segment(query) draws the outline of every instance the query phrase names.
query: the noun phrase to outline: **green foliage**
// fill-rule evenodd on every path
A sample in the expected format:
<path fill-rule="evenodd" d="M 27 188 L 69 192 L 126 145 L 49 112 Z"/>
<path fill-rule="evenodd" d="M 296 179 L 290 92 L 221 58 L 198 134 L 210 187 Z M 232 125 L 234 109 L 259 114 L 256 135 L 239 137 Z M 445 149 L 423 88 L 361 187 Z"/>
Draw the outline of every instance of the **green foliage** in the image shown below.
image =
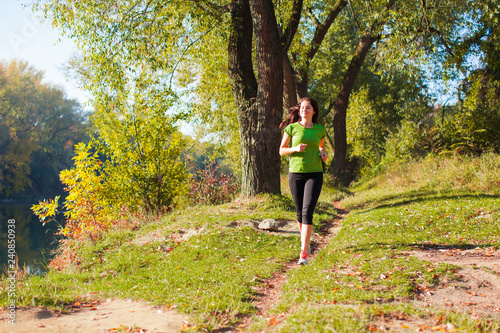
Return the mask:
<path fill-rule="evenodd" d="M 399 129 L 388 138 L 383 164 L 387 165 L 391 163 L 411 160 L 415 158 L 424 157 L 428 154 L 444 154 L 450 152 L 478 155 L 489 151 L 500 152 L 500 147 L 498 143 L 500 139 L 498 128 L 500 127 L 500 114 L 499 101 L 495 96 L 499 90 L 494 83 L 485 86 L 479 78 L 473 82 L 462 105 L 458 104 L 444 107 L 439 105 L 431 114 L 429 111 L 416 114 L 414 118 L 405 118 Z"/>
<path fill-rule="evenodd" d="M 109 114 L 96 115 L 95 121 L 109 121 L 101 132 L 100 143 L 97 138 L 87 145 L 81 143 L 76 146 L 75 167 L 62 171 L 60 177 L 68 194 L 64 204 L 66 223 L 58 233 L 75 238 L 87 236 L 95 238 L 114 225 L 120 224 L 122 210 L 160 212 L 171 209 L 182 204 L 187 192 L 187 176 L 183 163 L 180 158 L 184 146 L 182 135 L 164 119 L 147 119 L 151 114 L 145 112 L 127 123 L 127 116 L 119 120 L 101 118 Z M 54 206 L 58 205 L 57 200 L 41 203 L 32 208 L 45 224 L 47 216 L 54 218 L 56 212 Z"/>
<path fill-rule="evenodd" d="M 424 94 L 422 87 L 421 77 L 411 76 L 403 72 L 394 71 L 380 76 L 369 73 L 364 73 L 363 78 L 364 84 L 351 96 L 346 123 L 351 156 L 359 160 L 359 171 L 361 176 L 369 172 L 384 159 L 384 164 L 389 160 L 409 158 L 414 154 L 419 154 L 425 144 L 421 140 L 427 127 L 428 115 L 431 111 L 428 106 L 429 100 Z"/>
<path fill-rule="evenodd" d="M 401 123 L 398 132 L 389 137 L 386 147 L 386 153 L 384 157 L 384 164 L 411 160 L 412 158 L 416 157 L 417 153 L 416 145 L 421 141 L 422 135 L 417 124 L 411 121 L 405 120 Z"/>
<path fill-rule="evenodd" d="M 129 3 L 124 1 L 115 3 L 107 2 L 97 3 L 86 1 L 75 3 L 71 1 L 52 1 L 43 4 L 39 3 L 37 8 L 50 15 L 53 24 L 78 40 L 82 56 L 73 60 L 70 66 L 75 74 L 92 94 L 95 110 L 92 120 L 96 133 L 95 146 L 106 158 L 102 172 L 106 174 L 105 187 L 110 195 L 109 199 L 117 209 L 123 205 L 133 211 L 143 209 L 155 212 L 166 211 L 183 204 L 183 197 L 187 191 L 185 166 L 180 157 L 185 147 L 185 141 L 176 126 L 177 120 L 189 120 L 189 112 L 178 103 L 180 97 L 174 90 L 176 69 L 200 28 L 193 22 L 184 21 L 185 15 L 197 17 L 196 8 L 185 2 L 180 1 L 164 6 L 158 3 L 153 4 Z"/>
<path fill-rule="evenodd" d="M 6 63 L 0 63 L 0 194 L 5 197 L 18 195 L 23 191 L 28 191 L 32 193 L 52 193 L 60 191 L 57 181 L 57 172 L 71 165 L 72 145 L 77 142 L 85 140 L 86 118 L 77 102 L 64 98 L 64 92 L 58 88 L 42 83 L 43 73 L 34 69 L 24 62 L 14 60 Z"/>
<path fill-rule="evenodd" d="M 495 80 L 491 73 L 486 71 L 479 71 L 470 76 L 470 84 L 463 107 L 457 107 L 458 110 L 451 116 L 444 128 L 443 137 L 445 147 L 462 152 L 467 153 L 479 154 L 488 150 L 493 150 L 500 153 L 500 133 L 497 128 L 500 128 L 500 80 Z"/>
<path fill-rule="evenodd" d="M 185 164 L 181 159 L 181 155 L 185 149 L 186 143 L 180 132 L 173 124 L 172 118 L 165 114 L 164 108 L 154 109 L 155 104 L 150 107 L 133 105 L 129 107 L 103 109 L 99 107 L 92 121 L 99 130 L 99 137 L 100 147 L 107 158 L 105 169 L 107 185 L 116 201 L 115 208 L 123 204 L 132 210 L 141 209 L 157 212 L 164 210 L 169 210 L 178 205 L 182 205 L 182 198 L 187 192 Z"/>
<path fill-rule="evenodd" d="M 193 45 L 186 57 L 186 62 L 179 72 L 177 78 L 179 86 L 185 89 L 185 95 L 189 101 L 186 106 L 193 112 L 193 123 L 197 140 L 210 142 L 214 148 L 214 156 L 222 157 L 235 174 L 239 174 L 241 169 L 241 152 L 239 132 L 239 127 L 236 110 L 227 73 L 227 49 L 226 45 L 227 35 L 220 27 L 209 32 L 200 42 Z"/>

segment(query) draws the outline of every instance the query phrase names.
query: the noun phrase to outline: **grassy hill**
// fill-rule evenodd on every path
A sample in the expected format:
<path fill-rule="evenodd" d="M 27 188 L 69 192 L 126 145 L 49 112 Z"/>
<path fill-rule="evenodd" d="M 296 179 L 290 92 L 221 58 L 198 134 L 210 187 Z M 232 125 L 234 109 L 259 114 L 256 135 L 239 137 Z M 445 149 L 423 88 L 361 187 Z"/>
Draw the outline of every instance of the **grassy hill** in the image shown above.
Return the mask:
<path fill-rule="evenodd" d="M 211 331 L 225 328 L 246 331 L 315 332 L 359 332 L 385 330 L 406 331 L 438 330 L 468 332 L 492 332 L 500 330 L 500 310 L 478 291 L 469 291 L 485 302 L 463 300 L 462 308 L 457 300 L 450 307 L 435 298 L 451 286 L 464 289 L 465 266 L 445 260 L 426 260 L 425 255 L 450 254 L 450 258 L 461 252 L 463 258 L 482 255 L 486 263 L 472 266 L 472 273 L 490 274 L 492 279 L 500 278 L 500 268 L 487 264 L 487 260 L 498 255 L 500 244 L 500 156 L 485 154 L 480 158 L 436 157 L 400 165 L 344 191 L 325 186 L 315 215 L 313 258 L 308 266 L 300 267 L 295 264 L 300 250 L 300 236 L 289 228 L 280 232 L 259 231 L 255 226 L 259 220 L 274 218 L 283 226 L 294 225 L 293 203 L 285 184 L 282 196 L 261 196 L 251 199 L 240 199 L 224 205 L 196 207 L 170 213 L 160 218 L 135 216 L 137 223 L 111 232 L 95 243 L 77 243 L 67 239 L 45 276 L 19 275 L 18 305 L 58 307 L 63 310 L 72 302 L 117 297 L 141 300 L 162 305 L 190 315 L 191 320 L 185 329 Z M 0 305 L 6 306 L 8 282 L 4 277 L 0 294 Z M 349 211 L 345 217 L 340 215 L 339 206 Z"/>

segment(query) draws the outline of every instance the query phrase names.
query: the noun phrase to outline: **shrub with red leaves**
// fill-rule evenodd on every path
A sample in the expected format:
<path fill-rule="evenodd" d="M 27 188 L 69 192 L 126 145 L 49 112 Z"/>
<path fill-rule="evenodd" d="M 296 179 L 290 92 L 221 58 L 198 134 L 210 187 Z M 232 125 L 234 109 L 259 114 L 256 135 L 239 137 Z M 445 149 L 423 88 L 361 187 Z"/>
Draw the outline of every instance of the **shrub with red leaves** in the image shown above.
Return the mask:
<path fill-rule="evenodd" d="M 190 164 L 193 170 L 190 181 L 191 188 L 189 193 L 192 203 L 196 205 L 216 205 L 231 201 L 239 190 L 239 184 L 234 176 L 226 173 L 218 172 L 219 167 L 215 161 L 211 162 L 210 164 L 206 165 L 204 169 L 200 169 L 196 164 L 190 161 Z"/>

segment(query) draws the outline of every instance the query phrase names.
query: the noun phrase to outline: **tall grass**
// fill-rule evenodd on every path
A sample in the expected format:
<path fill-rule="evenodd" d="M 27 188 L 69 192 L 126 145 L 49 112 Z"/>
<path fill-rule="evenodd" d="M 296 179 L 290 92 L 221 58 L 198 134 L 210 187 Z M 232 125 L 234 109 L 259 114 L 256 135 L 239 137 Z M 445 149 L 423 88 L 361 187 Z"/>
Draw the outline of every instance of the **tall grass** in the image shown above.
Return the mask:
<path fill-rule="evenodd" d="M 362 181 L 352 189 L 358 194 L 344 200 L 345 207 L 353 207 L 371 202 L 376 198 L 379 200 L 397 196 L 402 193 L 427 194 L 439 195 L 445 193 L 470 193 L 495 195 L 500 193 L 500 155 L 492 153 L 486 153 L 478 157 L 454 155 L 442 156 L 429 156 L 425 158 L 405 163 L 392 165 L 383 172 L 369 180 Z"/>

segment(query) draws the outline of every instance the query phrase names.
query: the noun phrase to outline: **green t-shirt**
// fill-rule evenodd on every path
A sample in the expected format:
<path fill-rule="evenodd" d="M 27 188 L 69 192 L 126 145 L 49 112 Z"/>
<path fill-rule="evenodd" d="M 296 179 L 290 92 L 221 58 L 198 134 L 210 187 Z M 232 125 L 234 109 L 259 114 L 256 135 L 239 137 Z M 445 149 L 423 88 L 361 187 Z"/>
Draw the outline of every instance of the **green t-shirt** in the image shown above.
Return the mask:
<path fill-rule="evenodd" d="M 325 136 L 325 129 L 323 126 L 316 124 L 311 128 L 306 128 L 297 122 L 288 125 L 283 131 L 291 138 L 291 147 L 294 147 L 301 143 L 307 144 L 304 152 L 295 152 L 290 155 L 289 172 L 298 173 L 304 173 L 321 172 L 323 171 L 322 162 L 320 156 L 319 146 L 320 142 Z"/>

